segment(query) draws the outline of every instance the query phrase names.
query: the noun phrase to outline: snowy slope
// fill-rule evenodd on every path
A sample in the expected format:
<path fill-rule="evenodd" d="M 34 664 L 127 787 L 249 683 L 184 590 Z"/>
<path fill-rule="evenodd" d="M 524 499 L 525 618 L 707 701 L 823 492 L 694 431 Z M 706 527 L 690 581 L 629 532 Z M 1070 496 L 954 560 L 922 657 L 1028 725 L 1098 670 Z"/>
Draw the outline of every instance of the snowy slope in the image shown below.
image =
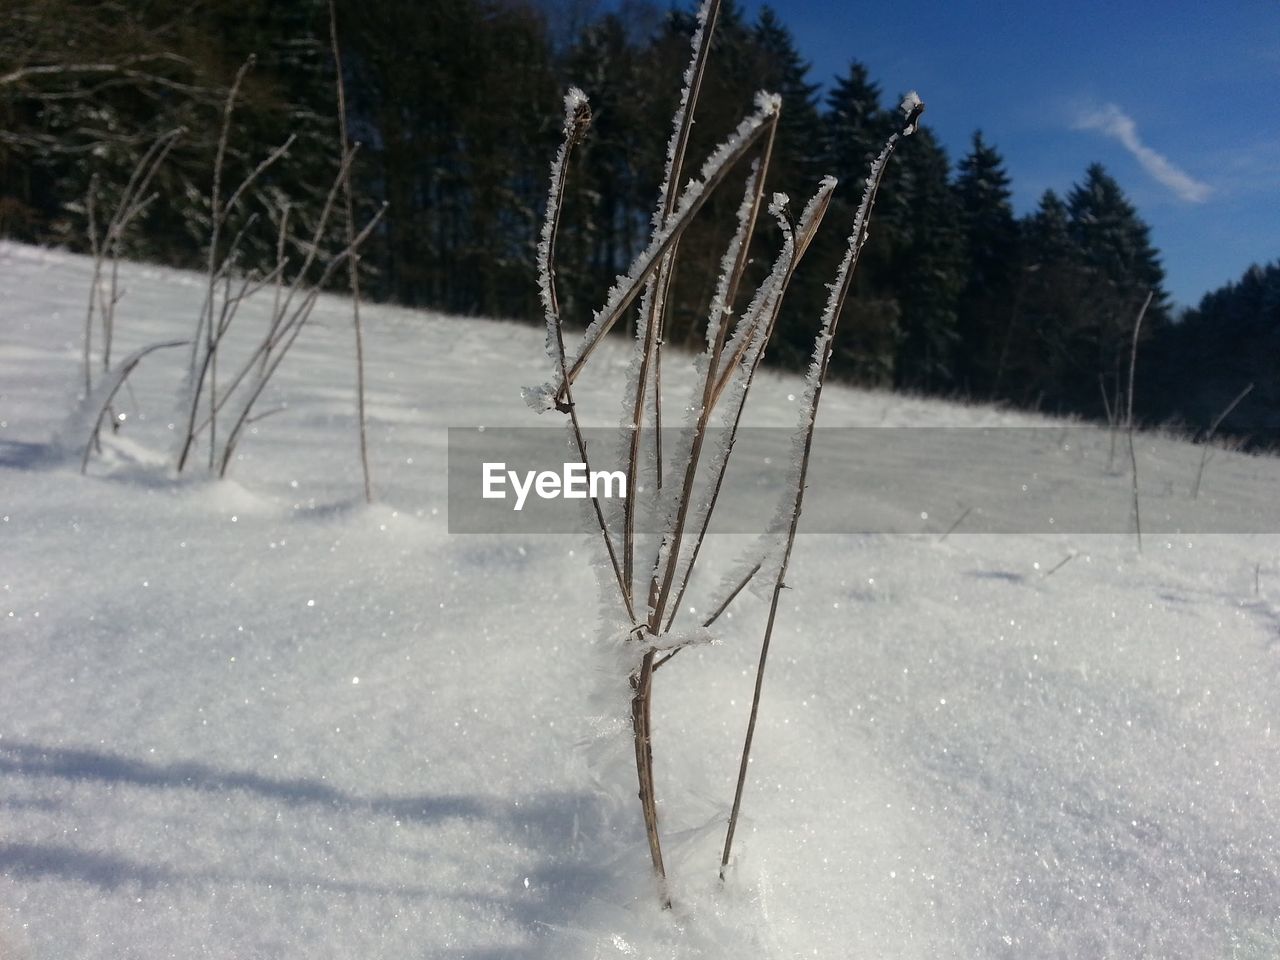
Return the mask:
<path fill-rule="evenodd" d="M 649 876 L 627 741 L 600 718 L 626 708 L 596 644 L 597 594 L 585 541 L 571 536 L 450 536 L 446 517 L 446 427 L 539 425 L 518 390 L 547 377 L 541 329 L 378 308 L 368 310 L 371 446 L 378 506 L 359 501 L 347 306 L 325 298 L 267 405 L 288 404 L 244 442 L 230 481 L 173 480 L 165 471 L 178 363 L 156 354 L 137 371 L 124 426 L 84 479 L 55 443 L 76 396 L 88 261 L 63 254 L 0 244 L 0 959 L 78 958 L 1045 957 L 1271 958 L 1280 955 L 1280 730 L 1280 535 L 1150 535 L 1140 556 L 1130 535 L 949 535 L 937 517 L 917 535 L 805 536 L 798 542 L 768 679 L 734 866 L 723 888 L 715 876 L 762 622 L 763 603 L 744 593 L 716 646 L 688 650 L 660 674 L 655 753 L 675 910 L 660 912 Z M 126 265 L 118 353 L 186 333 L 202 296 L 196 276 Z M 983 426 L 1043 423 L 1001 412 L 835 388 L 825 394 L 822 425 Z M 1265 512 L 1280 482 L 1275 460 L 1221 454 L 1206 473 L 1206 497 L 1229 492 L 1233 510 Z M 799 381 L 770 375 L 752 392 L 756 425 L 791 425 Z M 1150 438 L 1180 490 L 1194 474 L 1198 449 Z M 1077 516 L 1098 506 L 1080 465 L 1054 493 Z M 600 375 L 576 396 L 605 425 L 617 417 Z M 946 470 L 945 451 L 904 451 L 916 471 Z M 729 569 L 736 543 L 723 543 L 698 587 Z M 617 372 L 626 359 L 613 344 L 593 364 Z M 1128 479 L 1111 478 L 1122 508 Z"/>

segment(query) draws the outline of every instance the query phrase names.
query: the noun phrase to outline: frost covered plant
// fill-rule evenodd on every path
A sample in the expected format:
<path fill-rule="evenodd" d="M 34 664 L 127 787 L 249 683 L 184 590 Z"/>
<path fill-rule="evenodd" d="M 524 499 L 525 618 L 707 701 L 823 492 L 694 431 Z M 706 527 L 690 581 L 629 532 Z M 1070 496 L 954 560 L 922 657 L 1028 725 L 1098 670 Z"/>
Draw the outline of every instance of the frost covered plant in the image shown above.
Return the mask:
<path fill-rule="evenodd" d="M 284 156 L 297 137 L 291 135 L 268 155 L 226 196 L 222 181 L 232 117 L 242 80 L 254 61 L 250 57 L 237 73 L 226 99 L 214 165 L 205 295 L 194 333 L 180 408 L 183 426 L 176 455 L 176 470 L 179 474 L 189 465 L 198 437 L 207 436 L 208 470 L 225 477 L 244 429 L 266 414 L 253 414 L 257 402 L 312 313 L 321 291 L 341 267 L 354 259 L 384 213 L 385 205 L 357 232 L 349 220 L 345 246 L 333 253 L 323 251 L 323 241 L 336 210 L 339 191 L 343 191 L 350 216 L 350 175 L 357 145 L 347 145 L 344 128 L 339 168 L 329 188 L 312 233 L 303 243 L 304 254 L 290 281 L 285 281 L 289 263 L 284 251 L 290 238 L 288 204 L 279 211 L 276 265 L 263 275 L 237 275 L 240 245 L 258 217 L 254 213 L 232 238 L 226 237 L 231 216 L 261 176 Z M 218 380 L 221 348 L 242 304 L 254 294 L 274 285 L 275 293 L 266 331 L 256 347 L 225 381 Z M 230 422 L 230 427 L 221 435 L 218 426 Z M 345 122 L 345 101 L 339 111 Z"/>
<path fill-rule="evenodd" d="M 121 194 L 114 213 L 104 225 L 98 223 L 98 180 L 93 177 L 85 203 L 93 265 L 84 331 L 82 398 L 60 433 L 60 440 L 86 438 L 79 463 L 85 474 L 105 423 L 115 424 L 111 404 L 141 360 L 157 350 L 189 346 L 186 374 L 179 395 L 174 470 L 180 474 L 197 461 L 197 444 L 207 449 L 207 469 L 221 478 L 227 474 L 245 430 L 274 411 L 255 412 L 265 390 L 311 316 L 321 292 L 341 268 L 348 268 L 353 298 L 360 453 L 366 501 L 372 499 L 365 426 L 363 356 L 358 267 L 359 252 L 383 216 L 385 204 L 357 230 L 350 177 L 358 145 L 348 142 L 346 104 L 334 6 L 329 4 L 331 47 L 337 69 L 338 167 L 311 233 L 300 237 L 290 233 L 290 205 L 285 201 L 270 201 L 267 212 L 276 225 L 276 263 L 267 271 L 242 270 L 241 249 L 260 217 L 250 213 L 233 234 L 233 221 L 257 195 L 256 184 L 287 155 L 297 136 L 290 134 L 235 185 L 224 182 L 233 118 L 243 83 L 256 58 L 250 56 L 239 68 L 226 94 L 213 164 L 204 295 L 191 339 L 151 344 L 112 365 L 115 308 L 123 296 L 118 269 L 125 232 L 156 198 L 147 190 L 184 130 L 173 130 L 158 138 L 140 159 Z M 243 303 L 262 291 L 274 289 L 274 296 L 265 328 L 247 353 L 227 362 L 223 348 Z M 325 249 L 325 240 L 339 216 L 339 197 L 345 213 L 345 243 L 334 250 Z M 101 329 L 101 374 L 95 381 L 92 358 L 96 317 Z M 285 252 L 291 246 L 302 250 L 300 261 L 291 263 Z"/>
<path fill-rule="evenodd" d="M 777 95 L 757 93 L 754 110 L 706 159 L 697 175 L 681 186 L 690 131 L 720 5 L 718 0 L 703 0 L 692 42 L 692 53 L 667 150 L 665 172 L 648 245 L 613 286 L 573 352 L 567 349 L 555 283 L 556 241 L 571 152 L 586 134 L 591 115 L 586 97 L 576 87 L 566 94 L 562 144 L 551 168 L 551 185 L 538 255 L 540 292 L 545 314 L 552 380 L 525 393 L 538 412 L 554 408 L 567 415 L 573 445 L 588 472 L 590 454 L 573 397 L 573 383 L 604 336 L 639 298 L 631 367 L 622 389 L 623 410 L 618 457 L 627 479 L 620 517 L 592 498 L 593 517 L 608 558 L 600 566 L 611 610 L 607 613 L 630 690 L 630 719 L 642 816 L 662 905 L 670 906 L 659 826 L 652 751 L 654 679 L 657 671 L 688 645 L 710 640 L 709 628 L 752 578 L 772 579 L 771 603 L 721 866 L 721 878 L 731 854 L 770 641 L 802 504 L 817 409 L 831 357 L 836 327 L 867 233 L 870 216 L 886 165 L 901 138 L 913 132 L 923 105 L 913 92 L 903 103 L 904 123 L 872 165 L 866 189 L 815 340 L 790 484 L 759 548 L 740 566 L 745 572 L 698 630 L 672 629 L 715 509 L 749 390 L 774 331 L 785 293 L 829 206 L 836 180 L 825 177 L 794 223 L 787 217 L 788 197 L 775 193 L 766 207 L 784 237 L 771 269 L 740 314 L 735 314 L 751 240 L 762 206 L 781 104 Z M 664 459 L 662 451 L 662 345 L 671 283 L 682 235 L 707 200 L 741 160 L 753 156 L 733 235 L 720 261 L 720 273 L 708 313 L 705 349 L 694 359 L 695 385 L 683 408 L 685 420 L 674 450 Z M 656 517 L 661 535 L 651 544 L 637 536 L 636 523 L 640 515 Z"/>
<path fill-rule="evenodd" d="M 112 366 L 112 355 L 117 307 L 125 292 L 120 284 L 119 269 L 125 236 L 129 228 L 152 204 L 157 194 L 147 193 L 154 178 L 185 131 L 179 128 L 161 135 L 138 160 L 107 222 L 101 226 L 98 221 L 99 181 L 96 174 L 91 178 L 84 205 L 92 264 L 90 288 L 83 335 L 83 392 L 77 407 L 62 430 L 62 439 L 75 443 L 85 437 L 80 462 L 81 474 L 86 473 L 91 454 L 100 448 L 100 434 L 104 423 L 119 424 L 110 409 L 114 399 L 142 358 L 157 350 L 186 344 L 179 341 L 155 344 L 134 353 Z M 93 352 L 95 315 L 101 327 L 101 378 L 95 383 L 93 373 Z"/>
<path fill-rule="evenodd" d="M 93 389 L 92 353 L 95 313 L 100 323 L 102 335 L 101 364 L 104 375 L 110 371 L 116 308 L 124 294 L 119 283 L 119 264 L 123 254 L 123 242 L 130 225 L 150 207 L 157 195 L 147 191 L 166 159 L 185 131 L 179 128 L 161 135 L 138 160 L 109 220 L 101 228 L 98 222 L 99 178 L 92 175 L 84 204 L 92 263 L 91 283 L 84 330 L 83 359 L 83 376 L 84 396 L 88 397 Z"/>

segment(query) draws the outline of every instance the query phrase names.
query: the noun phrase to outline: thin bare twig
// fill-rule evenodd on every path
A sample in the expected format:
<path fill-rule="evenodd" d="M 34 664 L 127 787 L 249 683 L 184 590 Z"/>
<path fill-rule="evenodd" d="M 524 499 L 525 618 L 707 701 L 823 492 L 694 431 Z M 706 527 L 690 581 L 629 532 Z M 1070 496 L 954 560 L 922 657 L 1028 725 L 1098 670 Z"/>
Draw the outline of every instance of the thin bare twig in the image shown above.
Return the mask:
<path fill-rule="evenodd" d="M 348 262 L 353 308 L 353 320 L 356 360 L 358 438 L 365 502 L 371 504 L 373 499 L 368 454 L 365 400 L 365 381 L 363 333 L 360 310 L 359 254 L 353 254 Z M 331 46 L 335 65 L 337 100 L 341 154 L 345 156 L 348 152 L 347 119 L 345 87 L 334 0 L 329 0 L 328 7 Z M 355 216 L 350 176 L 343 179 L 347 242 L 352 244 L 355 234 Z"/>
<path fill-rule="evenodd" d="M 658 461 L 657 474 L 661 478 L 661 409 L 660 342 L 670 282 L 674 271 L 676 239 L 658 261 L 657 270 L 646 286 L 641 309 L 646 316 L 638 333 L 639 368 L 632 400 L 631 429 L 626 460 L 626 496 L 624 500 L 622 559 L 623 585 L 634 609 L 635 519 L 639 493 L 638 472 L 646 394 L 651 374 L 653 379 L 655 453 Z M 658 232 L 668 228 L 675 207 L 684 157 L 721 0 L 706 0 L 702 7 L 691 62 L 668 149 L 664 183 L 653 225 Z M 639 671 L 631 676 L 633 728 L 640 801 L 654 869 L 658 878 L 663 907 L 670 907 L 657 820 L 657 805 L 652 764 L 651 711 L 654 654 L 652 648 L 644 654 Z M 656 632 L 654 617 L 648 617 L 650 635 Z"/>
<path fill-rule="evenodd" d="M 770 209 L 777 219 L 786 239 L 774 271 L 766 282 L 764 295 L 757 298 L 758 310 L 750 310 L 743 319 L 741 339 L 751 341 L 755 346 L 727 440 L 728 446 L 715 480 L 711 503 L 703 514 L 701 526 L 672 611 L 674 615 L 708 528 L 712 508 L 717 500 L 751 382 L 763 358 L 765 345 L 772 334 L 789 283 L 828 209 L 836 181 L 827 177 L 807 205 L 797 231 L 786 218 L 781 201 Z M 656 624 L 661 622 L 672 587 L 688 512 L 693 499 L 693 482 L 711 413 L 720 394 L 715 391 L 713 357 L 708 357 L 706 377 L 703 385 L 702 404 L 695 430 L 693 447 L 686 463 L 685 478 L 673 527 L 668 536 L 667 562 L 660 586 L 656 566 L 650 600 Z"/>
<path fill-rule="evenodd" d="M 223 168 L 230 135 L 231 120 L 239 90 L 245 76 L 254 63 L 255 59 L 251 54 L 237 70 L 223 106 L 221 127 L 215 155 L 210 203 L 210 242 L 207 256 L 205 299 L 199 314 L 190 357 L 188 374 L 191 394 L 183 444 L 177 459 L 176 471 L 182 473 L 195 439 L 194 428 L 199 409 L 204 381 L 215 348 L 213 322 L 216 287 L 219 272 L 218 247 L 224 216 L 221 200 Z M 215 429 L 216 408 L 210 405 L 210 424 L 211 438 Z M 202 359 L 201 352 L 202 337 L 205 349 Z"/>
<path fill-rule="evenodd" d="M 1043 576 L 1046 579 L 1052 576 L 1069 562 L 1075 558 L 1076 554 L 1073 552 L 1068 554 L 1052 568 L 1047 571 Z"/>
<path fill-rule="evenodd" d="M 92 364 L 93 322 L 96 310 L 103 332 L 101 364 L 104 373 L 110 369 L 114 330 L 115 310 L 123 296 L 119 283 L 119 263 L 122 253 L 122 240 L 130 224 L 141 215 L 156 198 L 155 194 L 144 196 L 153 179 L 185 129 L 180 127 L 164 133 L 153 140 L 134 166 L 112 214 L 100 236 L 97 211 L 100 180 L 96 172 L 91 178 L 85 201 L 88 234 L 93 264 L 85 326 L 83 354 L 85 396 L 92 390 Z M 109 283 L 103 288 L 103 267 L 109 261 Z"/>
<path fill-rule="evenodd" d="M 965 509 L 939 538 L 939 542 L 943 542 L 956 530 L 972 511 L 972 505 Z"/>
<path fill-rule="evenodd" d="M 672 220 L 664 230 L 656 231 L 648 246 L 637 258 L 628 277 L 618 283 L 607 298 L 607 307 L 593 321 L 584 335 L 575 358 L 569 362 L 568 382 L 573 382 L 608 332 L 633 304 L 665 253 L 676 243 L 739 159 L 748 154 L 769 131 L 767 125 L 775 121 L 777 105 L 769 102 L 740 125 L 741 135 L 735 148 L 719 156 L 719 162 L 697 183 L 687 188 Z M 563 398 L 563 381 L 551 384 L 547 394 L 557 401 Z"/>
<path fill-rule="evenodd" d="M 727 596 L 711 615 L 703 621 L 703 626 L 708 628 L 713 625 L 735 599 L 761 569 L 762 563 L 756 562 L 739 583 Z"/>
<path fill-rule="evenodd" d="M 79 472 L 85 475 L 92 451 L 99 448 L 99 436 L 103 420 L 114 398 L 141 360 L 151 353 L 162 349 L 178 347 L 187 345 L 187 341 L 167 341 L 144 347 L 127 356 L 111 374 L 114 378 L 101 403 L 93 422 L 92 430 L 84 445 Z M 90 402 L 90 398 L 86 396 L 86 402 Z"/>
<path fill-rule="evenodd" d="M 91 175 L 85 201 L 90 247 L 93 265 L 90 282 L 89 298 L 85 322 L 83 352 L 83 384 L 85 397 L 89 397 L 92 387 L 92 333 L 95 308 L 99 298 L 99 286 L 102 263 L 102 253 L 98 235 L 96 216 L 98 177 L 96 173 Z"/>
<path fill-rule="evenodd" d="M 1131 464 L 1132 492 L 1132 502 L 1135 521 L 1135 529 L 1139 553 L 1142 553 L 1142 540 L 1138 484 L 1138 472 L 1134 434 L 1134 420 L 1133 413 L 1135 386 L 1136 358 L 1141 325 L 1146 312 L 1153 298 L 1154 290 L 1149 290 L 1142 306 L 1137 315 L 1133 331 L 1129 370 L 1126 423 Z"/>
<path fill-rule="evenodd" d="M 267 384 L 289 351 L 310 316 L 321 290 L 349 257 L 354 255 L 379 223 L 386 210 L 385 203 L 345 248 L 330 258 L 314 285 L 295 308 L 289 319 L 279 326 L 279 341 L 271 346 L 278 347 L 255 381 L 227 440 L 224 444 L 219 470 L 219 477 L 225 477 L 237 444 L 250 416 L 253 405 L 261 395 Z M 248 362 L 251 366 L 259 362 L 255 356 Z M 347 175 L 345 165 L 339 176 Z"/>
<path fill-rule="evenodd" d="M 1203 474 L 1212 451 L 1211 442 L 1218 427 L 1254 388 L 1254 383 L 1251 382 L 1225 407 L 1213 421 L 1201 440 L 1203 447 L 1198 470 L 1191 493 L 1192 499 L 1197 499 L 1200 491 Z"/>
<path fill-rule="evenodd" d="M 849 247 L 830 294 L 822 326 L 815 343 L 816 370 L 812 380 L 812 389 L 804 430 L 804 441 L 786 540 L 775 581 L 755 679 L 752 702 L 739 768 L 739 772 L 720 865 L 720 878 L 724 879 L 739 815 L 762 691 L 762 687 L 772 633 L 801 514 L 819 404 L 834 345 L 834 338 L 839 318 L 868 235 L 870 217 L 885 170 L 901 138 L 914 132 L 924 105 L 913 93 L 903 104 L 907 119 L 900 131 L 892 135 L 871 168 L 864 193 L 849 241 Z"/>
<path fill-rule="evenodd" d="M 556 405 L 568 415 L 572 435 L 585 470 L 590 471 L 586 441 L 579 420 L 567 372 L 567 361 L 559 302 L 556 287 L 556 244 L 567 182 L 569 161 L 572 150 L 584 137 L 591 120 L 589 104 L 580 90 L 573 88 L 565 98 L 565 113 L 562 145 L 554 167 L 542 240 L 545 245 L 540 258 L 545 268 L 539 272 L 540 292 L 543 300 L 548 333 L 564 385 L 564 399 Z M 630 594 L 626 587 L 616 549 L 598 497 L 593 494 L 591 499 L 596 520 L 606 548 L 628 619 L 634 623 L 635 615 Z"/>

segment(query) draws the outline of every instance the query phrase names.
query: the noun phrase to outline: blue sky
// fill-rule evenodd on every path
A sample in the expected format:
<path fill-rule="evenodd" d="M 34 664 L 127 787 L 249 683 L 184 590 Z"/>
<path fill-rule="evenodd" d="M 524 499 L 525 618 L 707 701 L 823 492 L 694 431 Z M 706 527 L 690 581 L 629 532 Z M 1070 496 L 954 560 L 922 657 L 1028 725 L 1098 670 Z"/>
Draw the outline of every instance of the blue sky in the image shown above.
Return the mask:
<path fill-rule="evenodd" d="M 827 84 L 855 58 L 865 62 L 889 101 L 914 88 L 928 104 L 926 118 L 955 160 L 967 150 L 972 131 L 979 128 L 1005 157 L 1019 214 L 1032 210 L 1045 188 L 1065 194 L 1092 161 L 1102 162 L 1136 205 L 1163 256 L 1169 290 L 1178 304 L 1195 305 L 1204 293 L 1238 277 L 1252 263 L 1280 259 L 1280 0 L 1219 0 L 1213 3 L 1080 0 L 1073 3 L 927 2 L 811 2 L 776 0 L 770 4 L 793 32 L 798 49 L 813 65 L 811 80 Z M 752 20 L 762 4 L 749 0 L 741 5 Z"/>

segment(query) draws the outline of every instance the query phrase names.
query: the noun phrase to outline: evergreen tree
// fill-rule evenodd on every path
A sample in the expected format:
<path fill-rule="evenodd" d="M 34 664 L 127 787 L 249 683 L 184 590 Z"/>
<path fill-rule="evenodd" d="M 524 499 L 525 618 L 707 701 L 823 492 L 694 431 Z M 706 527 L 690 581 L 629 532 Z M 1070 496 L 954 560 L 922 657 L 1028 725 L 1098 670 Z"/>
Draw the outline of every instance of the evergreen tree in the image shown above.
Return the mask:
<path fill-rule="evenodd" d="M 886 214 L 903 247 L 892 258 L 892 278 L 901 306 L 901 327 L 895 369 L 895 383 L 898 387 L 935 392 L 951 392 L 961 386 L 956 377 L 957 303 L 964 284 L 964 247 L 958 205 L 949 182 L 950 161 L 930 129 L 922 126 L 903 147 Z"/>
<path fill-rule="evenodd" d="M 833 355 L 832 368 L 837 374 L 864 383 L 885 387 L 893 382 L 901 309 L 893 284 L 890 262 L 895 250 L 904 247 L 892 212 L 903 172 L 903 156 L 915 146 L 908 141 L 886 175 L 867 246 L 862 255 L 840 324 L 841 336 Z M 893 117 L 881 107 L 881 89 L 871 80 L 866 65 L 853 60 L 844 76 L 837 78 L 827 96 L 824 123 L 824 170 L 837 177 L 840 184 L 827 217 L 828 227 L 819 235 L 810 259 L 828 282 L 844 252 L 847 236 L 864 190 L 869 169 L 893 129 Z"/>
<path fill-rule="evenodd" d="M 546 0 L 337 0 L 351 139 L 364 144 L 354 168 L 355 195 L 368 209 L 389 200 L 387 217 L 364 251 L 370 294 L 462 313 L 535 316 L 534 252 L 564 87 L 580 84 L 593 102 L 593 129 L 574 157 L 560 239 L 561 300 L 567 322 L 581 322 L 646 240 L 695 18 L 688 8 L 662 14 L 645 0 L 624 0 L 599 16 L 582 0 L 563 10 Z M 1014 220 L 1004 161 L 979 133 L 952 177 L 948 157 L 928 127 L 903 143 L 886 175 L 832 362 L 835 373 L 865 382 L 939 392 L 963 391 L 1064 412 L 1101 414 L 1100 375 L 1110 396 L 1122 389 L 1134 316 L 1149 289 L 1157 294 L 1144 328 L 1138 404 L 1144 415 L 1206 422 L 1250 379 L 1260 384 L 1239 415 L 1255 427 L 1280 403 L 1275 366 L 1280 266 L 1255 268 L 1171 326 L 1162 270 L 1148 229 L 1114 180 L 1095 165 L 1064 201 L 1048 191 L 1031 217 Z M 227 85 L 248 54 L 257 56 L 238 100 L 223 180 L 237 182 L 291 132 L 299 139 L 238 209 L 228 230 L 288 202 L 295 233 L 308 233 L 338 160 L 326 0 L 273 4 L 265 0 L 170 0 L 103 5 L 92 0 L 11 0 L 0 17 L 0 233 L 85 248 L 83 199 L 91 174 L 101 178 L 100 211 L 108 208 L 155 135 L 182 124 L 188 132 L 152 185 L 159 195 L 128 245 L 129 254 L 197 267 L 204 259 L 212 162 Z M 898 122 L 864 64 L 852 62 L 819 106 L 806 64 L 781 18 L 768 6 L 749 24 L 735 0 L 725 0 L 720 12 L 682 181 L 752 108 L 752 91 L 771 88 L 784 100 L 767 189 L 788 191 L 798 208 L 826 172 L 841 180 L 822 230 L 791 286 L 769 360 L 802 367 L 872 163 Z M 672 291 L 667 340 L 697 343 L 748 168 L 743 162 L 686 233 Z M 242 267 L 263 269 L 275 259 L 271 224 L 263 222 L 243 243 Z M 779 239 L 767 216 L 757 233 L 744 296 L 768 267 Z"/>
<path fill-rule="evenodd" d="M 826 99 L 826 167 L 846 188 L 846 193 L 860 197 L 871 161 L 877 156 L 888 136 L 893 132 L 893 118 L 881 106 L 881 89 L 870 79 L 867 65 L 853 60 L 845 76 L 837 78 Z"/>
<path fill-rule="evenodd" d="M 786 192 L 791 199 L 794 216 L 814 192 L 825 172 L 822 118 L 818 110 L 816 94 L 818 85 L 808 81 L 809 64 L 797 53 L 792 36 L 771 8 L 764 6 L 749 37 L 757 62 L 755 86 L 778 94 L 783 101 L 766 190 Z M 823 270 L 820 256 L 809 261 L 810 254 L 792 282 L 781 309 L 775 340 L 775 352 L 797 364 L 805 362 L 812 347 L 812 338 L 825 304 L 830 274 Z"/>
<path fill-rule="evenodd" d="M 756 86 L 781 96 L 782 105 L 769 189 L 787 192 L 797 203 L 813 192 L 819 179 L 825 172 L 822 146 L 823 126 L 815 95 L 819 85 L 808 81 L 810 66 L 796 50 L 792 35 L 770 7 L 763 6 L 750 36 L 759 61 Z"/>
<path fill-rule="evenodd" d="M 1086 409 L 1092 413 L 1097 396 L 1095 371 L 1073 367 L 1074 359 L 1082 352 L 1075 341 L 1085 327 L 1083 306 L 1088 300 L 1088 284 L 1079 251 L 1072 236 L 1068 208 L 1055 192 L 1048 190 L 1042 196 L 1037 210 L 1021 223 L 1021 269 L 1014 286 L 1012 321 L 1001 346 L 995 385 L 998 395 L 1030 407 L 1061 410 L 1068 393 L 1077 399 L 1088 396 L 1087 389 L 1093 389 L 1093 398 Z"/>
<path fill-rule="evenodd" d="M 1239 280 L 1205 295 L 1198 306 L 1156 338 L 1157 355 L 1164 361 L 1158 369 L 1166 389 L 1153 397 L 1144 413 L 1162 420 L 1171 418 L 1203 431 L 1249 382 L 1255 387 L 1219 428 L 1220 432 L 1247 438 L 1252 444 L 1273 448 L 1280 440 L 1280 260 L 1265 266 L 1252 265 Z"/>
<path fill-rule="evenodd" d="M 1169 321 L 1168 297 L 1163 288 L 1164 273 L 1150 238 L 1150 231 L 1114 179 L 1098 163 L 1089 166 L 1083 183 L 1074 186 L 1067 200 L 1071 233 L 1089 281 L 1088 309 L 1079 332 L 1075 366 L 1084 375 L 1069 402 L 1074 409 L 1091 406 L 1085 397 L 1097 391 L 1094 385 L 1098 376 L 1107 377 L 1114 393 L 1126 373 L 1125 361 L 1135 319 L 1149 291 L 1155 293 L 1142 329 L 1144 338 L 1155 337 Z"/>
<path fill-rule="evenodd" d="M 960 161 L 954 190 L 965 251 L 966 282 L 957 305 L 958 352 L 957 375 L 962 388 L 971 395 L 987 397 L 994 388 L 1002 347 L 1011 326 L 1016 283 L 1020 271 L 1017 224 L 1013 216 L 1008 178 L 1001 156 L 977 131 L 973 134 L 971 151 Z"/>
<path fill-rule="evenodd" d="M 541 199 L 545 194 L 545 158 L 554 150 L 559 98 L 544 21 L 531 9 L 494 0 L 442 0 L 424 5 L 408 0 L 346 1 L 350 57 L 358 81 L 350 92 L 354 108 L 368 122 L 368 186 L 377 199 L 390 202 L 382 242 L 370 253 L 384 273 L 389 294 L 404 302 L 437 306 L 458 313 L 536 315 L 533 263 Z M 405 56 L 405 36 L 414 37 L 414 56 Z"/>
<path fill-rule="evenodd" d="M 644 242 L 653 191 L 644 175 L 646 160 L 653 166 L 653 151 L 645 121 L 649 93 L 640 81 L 640 52 L 630 40 L 628 26 L 620 14 L 611 13 L 587 25 L 568 54 L 566 72 L 572 83 L 582 88 L 591 102 L 592 124 L 585 141 L 576 149 L 561 223 L 558 272 L 562 313 L 567 323 L 586 323 L 617 275 L 625 271 Z"/>
<path fill-rule="evenodd" d="M 0 61 L 6 64 L 0 87 L 0 230 L 33 241 L 62 243 L 79 250 L 87 247 L 85 198 L 91 177 L 98 180 L 98 219 L 108 215 L 140 158 L 159 135 L 181 127 L 185 131 L 151 185 L 157 196 L 124 244 L 128 255 L 191 266 L 200 263 L 208 216 L 200 201 L 207 198 L 226 88 L 249 52 L 258 53 L 259 65 L 245 78 L 223 178 L 237 183 L 260 159 L 265 136 L 270 148 L 295 131 L 304 139 L 316 129 L 293 109 L 280 64 L 318 66 L 322 63 L 303 49 L 314 32 L 307 25 L 292 33 L 284 23 L 306 22 L 313 0 L 272 16 L 257 3 L 240 4 L 232 17 L 229 2 L 192 5 L 174 0 L 129 5 L 93 3 L 88 0 L 15 0 L 0 6 Z M 246 206 L 252 206 L 274 186 L 268 176 Z M 283 49 L 289 36 L 294 36 L 293 50 Z M 305 180 L 295 169 L 290 181 Z"/>
<path fill-rule="evenodd" d="M 763 34 L 772 46 L 767 55 L 758 42 L 762 34 L 745 22 L 739 5 L 726 0 L 720 8 L 685 165 L 685 180 L 694 174 L 704 159 L 753 108 L 753 92 L 769 86 L 764 80 L 773 79 L 789 88 L 786 95 L 799 99 L 790 106 L 800 118 L 805 110 L 804 67 L 779 22 L 765 18 Z M 682 268 L 676 271 L 665 335 L 669 341 L 695 345 L 704 334 L 707 309 L 715 288 L 721 256 L 736 227 L 736 215 L 750 163 L 744 160 L 709 201 L 681 240 Z M 640 131 L 655 147 L 659 170 L 689 53 L 695 17 L 675 10 L 644 57 L 647 88 L 658 93 L 650 101 L 651 121 Z M 787 316 L 780 319 L 771 358 L 796 363 L 810 351 L 813 318 L 806 318 L 808 344 L 800 353 L 796 311 L 804 284 L 796 282 L 788 295 Z M 742 292 L 745 297 L 764 276 L 780 240 L 767 213 L 760 218 L 754 248 L 758 253 L 750 264 Z M 803 158 L 793 153 L 798 144 L 780 134 L 774 141 L 768 190 L 785 189 L 779 177 L 802 178 Z M 788 191 L 799 206 L 817 185 L 801 182 Z M 788 123 L 789 106 L 784 102 L 781 124 Z M 774 73 L 772 78 L 761 78 L 766 68 Z M 789 49 L 793 57 L 778 58 Z"/>

